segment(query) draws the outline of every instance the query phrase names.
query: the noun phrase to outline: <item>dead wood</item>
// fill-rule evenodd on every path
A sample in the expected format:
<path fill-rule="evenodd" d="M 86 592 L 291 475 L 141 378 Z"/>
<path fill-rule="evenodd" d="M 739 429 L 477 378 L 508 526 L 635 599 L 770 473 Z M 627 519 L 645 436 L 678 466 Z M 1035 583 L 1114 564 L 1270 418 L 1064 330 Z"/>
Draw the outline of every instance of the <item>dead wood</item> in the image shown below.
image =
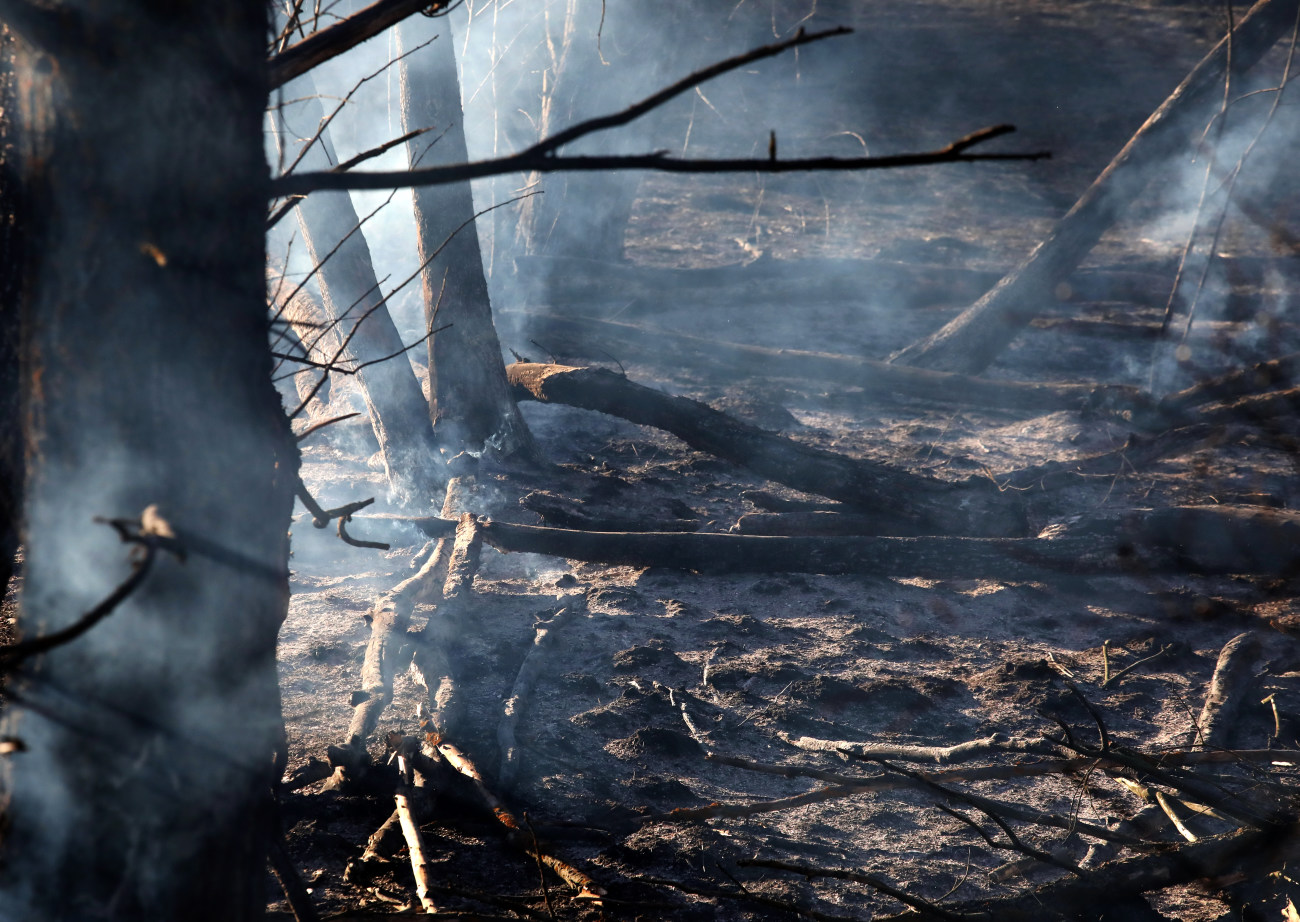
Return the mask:
<path fill-rule="evenodd" d="M 1234 733 L 1242 705 L 1256 682 L 1263 649 L 1258 637 L 1251 633 L 1242 633 L 1228 642 L 1222 649 L 1210 682 L 1205 702 L 1194 731 L 1194 742 L 1208 749 L 1227 749 L 1232 746 Z"/>
<path fill-rule="evenodd" d="M 532 335 L 566 355 L 605 359 L 610 355 L 656 363 L 671 355 L 674 363 L 737 376 L 781 377 L 827 382 L 864 389 L 866 400 L 929 400 L 952 404 L 1009 410 L 1048 411 L 1106 404 L 1124 408 L 1146 406 L 1140 391 L 1132 386 L 1001 381 L 898 365 L 848 355 L 737 344 L 615 321 L 504 311 L 500 315 L 526 324 Z"/>
<path fill-rule="evenodd" d="M 567 621 L 586 609 L 586 597 L 584 593 L 568 597 L 568 604 L 559 610 L 547 621 L 536 625 L 533 643 L 520 666 L 509 696 L 504 703 L 502 717 L 498 725 L 497 737 L 501 758 L 497 781 L 508 791 L 513 785 L 519 765 L 519 749 L 515 732 L 522 712 L 541 672 L 545 665 L 545 651 L 553 644 L 556 633 Z"/>
<path fill-rule="evenodd" d="M 1173 573 L 1276 574 L 1300 565 L 1300 513 L 1262 507 L 1221 505 L 1136 509 L 1115 518 L 1087 520 L 1053 528 L 1038 538 L 767 536 L 708 533 L 600 533 L 484 521 L 483 540 L 500 551 L 534 553 L 607 564 L 684 569 L 702 572 L 766 572 L 850 573 L 954 579 L 977 578 L 1032 580 L 1055 574 Z M 447 536 L 457 526 L 443 518 L 405 518 L 433 538 Z"/>
<path fill-rule="evenodd" d="M 465 523 L 463 539 L 459 523 L 450 523 L 449 533 L 455 537 L 441 536 L 436 548 L 416 574 L 402 581 L 378 599 L 367 616 L 371 630 L 360 675 L 361 686 L 348 731 L 346 749 L 363 749 L 392 695 L 393 680 L 402 647 L 415 642 L 408 632 L 415 605 L 440 599 L 450 587 L 454 596 L 465 596 L 477 567 L 479 542 L 477 526 Z M 442 649 L 438 645 L 420 644 L 412 659 L 418 674 L 427 678 L 436 674 L 430 694 L 436 698 L 439 680 L 451 673 Z M 444 511 L 454 510 L 466 495 L 465 478 L 453 477 L 449 482 L 444 504 Z M 337 786 L 348 781 L 349 770 L 337 771 L 331 786 Z"/>
<path fill-rule="evenodd" d="M 420 646 L 412 660 L 416 680 L 427 690 L 432 719 L 439 732 L 451 732 L 464 710 L 464 702 L 458 693 L 452 654 L 461 636 L 468 630 L 467 619 L 473 602 L 472 585 L 479 566 L 482 541 L 482 527 L 470 512 L 461 512 L 452 537 L 441 537 L 429 563 L 442 572 L 441 600 L 422 633 Z M 454 477 L 455 489 L 449 489 L 443 511 L 449 514 L 475 497 L 473 477 Z"/>
<path fill-rule="evenodd" d="M 1259 0 L 1232 32 L 1215 46 L 1157 109 L 1031 255 L 970 308 L 937 331 L 893 355 L 890 362 L 973 374 L 987 367 L 1051 298 L 1055 286 L 1065 280 L 1164 164 L 1188 144 L 1188 135 L 1209 117 L 1202 102 L 1220 90 L 1229 67 L 1238 74 L 1253 66 L 1277 41 L 1290 32 L 1296 16 L 1297 0 Z"/>
<path fill-rule="evenodd" d="M 1133 768 L 1129 761 L 1121 762 L 1109 757 L 1082 756 L 969 767 L 918 773 L 916 777 L 928 782 L 943 784 L 1000 781 L 1054 774 L 1067 774 L 1102 769 L 1121 771 Z M 901 775 L 852 776 L 799 764 L 780 764 L 764 763 L 713 752 L 705 752 L 705 760 L 760 773 L 790 778 L 806 777 L 824 781 L 836 790 L 829 799 L 861 793 L 877 793 L 910 786 L 917 780 Z M 1300 750 L 1245 750 L 1236 752 L 1176 750 L 1160 754 L 1161 764 L 1168 766 L 1268 763 L 1295 764 L 1300 758 Z M 712 817 L 718 809 L 729 811 L 737 809 L 735 805 L 712 804 L 705 807 L 647 816 L 645 822 L 669 822 Z M 787 742 L 812 750 L 817 742 L 833 748 L 839 742 L 800 738 L 798 743 L 787 737 Z M 1126 835 L 1145 836 L 1149 831 L 1146 826 L 1130 827 Z"/>
<path fill-rule="evenodd" d="M 438 909 L 430 893 L 429 867 L 422 835 L 412 809 L 410 788 L 400 787 L 395 796 L 396 804 L 396 812 L 409 853 L 410 860 L 417 887 L 417 895 L 426 913 L 432 914 L 437 913 Z"/>
<path fill-rule="evenodd" d="M 437 750 L 452 767 L 470 780 L 486 805 L 505 829 L 509 842 L 541 862 L 572 888 L 578 891 L 577 897 L 591 899 L 598 905 L 598 898 L 604 895 L 604 889 L 585 873 L 544 851 L 533 836 L 527 834 L 515 816 L 486 784 L 473 761 L 453 744 L 444 739 L 437 742 Z"/>
<path fill-rule="evenodd" d="M 349 861 L 343 875 L 345 882 L 358 887 L 364 887 L 370 885 L 380 872 L 390 867 L 390 859 L 397 853 L 404 841 L 404 836 L 399 812 L 395 809 L 382 825 L 369 837 L 365 850 L 360 858 Z"/>
<path fill-rule="evenodd" d="M 463 603 L 468 599 L 479 564 L 482 544 L 482 532 L 476 517 L 469 511 L 460 516 L 447 566 L 447 573 L 442 590 L 442 597 L 445 603 Z"/>
<path fill-rule="evenodd" d="M 1015 499 L 998 491 L 993 483 L 976 479 L 956 485 L 900 472 L 881 464 L 813 448 L 749 425 L 694 400 L 666 395 L 603 369 L 516 363 L 506 368 L 517 398 L 561 403 L 606 413 L 668 431 L 698 450 L 707 451 L 768 478 L 805 491 L 827 496 L 880 517 L 880 529 L 904 533 L 977 535 L 1009 535 L 1023 532 L 1023 521 Z"/>
<path fill-rule="evenodd" d="M 809 751 L 833 752 L 868 759 L 890 759 L 900 761 L 951 764 L 996 753 L 1042 753 L 1050 747 L 1045 741 L 1010 737 L 1000 733 L 995 733 L 987 737 L 945 747 L 903 746 L 839 740 L 827 740 L 805 737 L 792 738 L 782 735 L 783 739 L 795 747 Z"/>
<path fill-rule="evenodd" d="M 1300 828 L 1294 824 L 1257 831 L 1242 831 L 1107 863 L 1080 876 L 1056 881 L 1021 895 L 1004 899 L 945 904 L 945 908 L 972 922 L 1065 919 L 1077 918 L 1081 906 L 1094 906 L 1099 910 L 1118 899 L 1199 880 L 1243 874 L 1257 878 L 1300 858 Z M 881 922 L 901 922 L 907 915 L 889 917 Z"/>
<path fill-rule="evenodd" d="M 361 692 L 365 697 L 355 707 L 348 733 L 352 745 L 363 745 L 373 732 L 383 711 L 391 697 L 393 680 L 400 647 L 410 643 L 407 631 L 415 605 L 436 597 L 438 578 L 446 567 L 446 560 L 435 553 L 418 573 L 400 583 L 377 601 L 368 615 L 371 630 L 361 671 Z"/>
<path fill-rule="evenodd" d="M 268 63 L 268 89 L 274 89 L 328 60 L 343 53 L 405 18 L 423 9 L 445 5 L 422 0 L 380 0 L 329 27 L 316 32 L 272 57 Z"/>
<path fill-rule="evenodd" d="M 670 517 L 655 509 L 638 508 L 635 513 L 622 513 L 606 510 L 592 511 L 579 502 L 545 491 L 531 491 L 520 499 L 519 503 L 542 518 L 548 526 L 594 531 L 694 531 L 702 524 L 690 508 L 679 502 L 672 504 L 677 508 L 663 512 L 677 511 L 677 515 Z M 687 512 L 693 513 L 690 517 L 686 517 Z"/>

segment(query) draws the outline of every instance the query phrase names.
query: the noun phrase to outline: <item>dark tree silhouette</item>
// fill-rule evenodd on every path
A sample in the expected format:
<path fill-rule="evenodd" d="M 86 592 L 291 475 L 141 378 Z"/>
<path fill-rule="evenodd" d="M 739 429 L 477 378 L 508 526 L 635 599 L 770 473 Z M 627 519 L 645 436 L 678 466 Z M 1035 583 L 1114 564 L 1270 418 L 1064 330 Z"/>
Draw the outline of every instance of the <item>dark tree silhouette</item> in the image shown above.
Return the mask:
<path fill-rule="evenodd" d="M 275 638 L 287 607 L 287 532 L 298 459 L 270 377 L 263 263 L 267 176 L 261 123 L 266 93 L 266 6 L 257 0 L 220 3 L 1 5 L 0 18 L 18 35 L 25 173 L 33 197 L 22 230 L 29 250 L 23 356 L 27 458 L 25 581 L 19 627 L 24 639 L 54 633 L 90 610 L 129 572 L 128 551 L 94 516 L 145 520 L 141 527 L 181 553 L 160 555 L 143 583 L 102 624 L 10 674 L 5 732 L 26 748 L 7 758 L 7 802 L 0 912 L 5 918 L 242 920 L 263 915 L 264 869 L 282 729 L 275 666 Z"/>

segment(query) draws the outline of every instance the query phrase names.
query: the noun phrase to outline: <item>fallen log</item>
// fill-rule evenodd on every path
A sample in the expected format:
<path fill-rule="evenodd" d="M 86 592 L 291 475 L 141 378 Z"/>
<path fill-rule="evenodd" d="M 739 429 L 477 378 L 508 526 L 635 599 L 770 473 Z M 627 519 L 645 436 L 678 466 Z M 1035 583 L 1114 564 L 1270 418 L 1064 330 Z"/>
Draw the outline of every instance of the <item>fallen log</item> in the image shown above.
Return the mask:
<path fill-rule="evenodd" d="M 506 368 L 516 398 L 564 404 L 606 413 L 668 431 L 698 450 L 709 452 L 769 479 L 808 492 L 826 496 L 879 517 L 879 530 L 905 534 L 1006 535 L 1024 533 L 1023 515 L 1016 497 L 1001 493 L 991 481 L 982 478 L 954 484 L 901 472 L 881 464 L 814 448 L 752 426 L 691 399 L 667 395 L 604 369 L 517 363 Z"/>
<path fill-rule="evenodd" d="M 1147 404 L 1138 388 L 1118 385 L 1001 381 L 899 365 L 848 355 L 789 349 L 776 349 L 714 340 L 616 321 L 498 310 L 498 316 L 519 323 L 532 336 L 567 355 L 601 359 L 610 355 L 658 363 L 668 353 L 675 363 L 691 362 L 701 368 L 738 375 L 774 376 L 826 382 L 863 388 L 868 396 L 884 400 L 923 400 L 1007 410 L 1049 411 L 1090 406 L 1142 407 Z"/>
<path fill-rule="evenodd" d="M 942 328 L 893 355 L 890 362 L 973 374 L 987 367 L 1051 298 L 1055 286 L 1065 280 L 1129 204 L 1137 197 L 1163 164 L 1188 145 L 1188 135 L 1210 117 L 1202 103 L 1220 92 L 1229 67 L 1238 74 L 1253 66 L 1276 42 L 1293 30 L 1298 0 L 1259 0 L 1233 31 L 1207 54 L 1129 141 L 1047 237 L 1024 262 L 964 312 Z"/>
<path fill-rule="evenodd" d="M 569 597 L 567 606 L 559 609 L 549 620 L 536 625 L 534 640 L 519 669 L 509 696 L 504 703 L 497 731 L 498 748 L 501 754 L 498 781 L 506 791 L 513 787 L 520 760 L 520 753 L 515 731 L 520 717 L 544 664 L 544 653 L 553 643 L 556 632 L 569 620 L 586 610 L 586 594 L 580 593 Z"/>
<path fill-rule="evenodd" d="M 1250 633 L 1243 633 L 1230 640 L 1221 650 L 1193 736 L 1193 742 L 1209 749 L 1226 749 L 1232 747 L 1239 712 L 1256 680 L 1262 654 L 1262 646 L 1258 637 Z"/>
<path fill-rule="evenodd" d="M 959 579 L 1037 580 L 1053 574 L 1091 575 L 1125 573 L 1278 574 L 1300 566 L 1300 513 L 1253 506 L 1214 505 L 1135 510 L 1120 516 L 1055 527 L 1037 538 L 903 537 L 785 537 L 709 533 L 614 533 L 588 532 L 483 521 L 483 540 L 501 552 L 522 552 L 617 565 L 672 568 L 711 573 L 742 572 L 795 572 Z M 450 534 L 457 524 L 441 518 L 415 518 L 408 520 L 434 538 Z"/>

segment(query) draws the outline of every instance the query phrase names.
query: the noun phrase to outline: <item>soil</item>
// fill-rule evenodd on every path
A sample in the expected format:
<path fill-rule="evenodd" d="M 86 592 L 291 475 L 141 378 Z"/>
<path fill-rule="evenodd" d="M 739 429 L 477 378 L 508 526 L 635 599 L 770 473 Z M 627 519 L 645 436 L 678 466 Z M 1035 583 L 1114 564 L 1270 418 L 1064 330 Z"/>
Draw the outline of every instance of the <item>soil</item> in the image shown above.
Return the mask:
<path fill-rule="evenodd" d="M 485 549 L 474 588 L 472 626 L 451 651 L 467 709 L 449 738 L 475 761 L 491 787 L 557 855 L 588 873 L 611 897 L 601 909 L 576 895 L 511 844 L 468 786 L 442 789 L 424 827 L 440 907 L 484 916 L 634 919 L 870 918 L 902 911 L 901 903 L 864 883 L 745 864 L 748 859 L 867 874 L 942 905 L 1017 892 L 1066 872 L 997 848 L 915 786 L 848 796 L 737 817 L 678 820 L 670 810 L 791 798 L 827 782 L 754 770 L 755 764 L 871 776 L 880 766 L 794 744 L 802 738 L 924 747 L 1070 733 L 1094 747 L 1100 720 L 1113 741 L 1154 755 L 1193 744 L 1208 682 L 1223 645 L 1247 631 L 1261 640 L 1257 682 L 1231 739 L 1237 749 L 1296 748 L 1300 727 L 1300 593 L 1292 577 L 1119 574 L 1022 583 L 881 573 L 848 576 L 778 573 L 714 576 L 657 568 L 614 567 Z M 533 343 L 529 317 L 549 312 L 615 318 L 719 340 L 883 358 L 951 318 L 969 299 L 911 298 L 906 288 L 873 285 L 872 259 L 928 270 L 1011 270 L 1215 40 L 1220 12 L 1201 3 L 937 2 L 820 5 L 810 27 L 842 22 L 859 28 L 835 61 L 858 61 L 854 86 L 804 52 L 784 83 L 771 75 L 707 92 L 726 122 L 695 132 L 700 155 L 718 150 L 737 125 L 781 126 L 781 111 L 801 112 L 800 133 L 780 140 L 792 152 L 867 139 L 872 151 L 937 146 L 988 123 L 1019 125 L 999 150 L 1051 150 L 1052 160 L 848 175 L 641 178 L 618 266 L 525 262 L 501 309 L 503 344 L 541 361 L 551 344 Z M 1081 301 L 1062 294 L 987 374 L 1002 379 L 1125 383 L 1173 388 L 1199 375 L 1297 351 L 1286 235 L 1295 233 L 1296 180 L 1275 174 L 1286 140 L 1265 139 L 1245 189 L 1279 220 L 1269 227 L 1234 218 L 1218 249 L 1232 265 L 1269 267 L 1246 277 L 1213 279 L 1188 341 L 1192 359 L 1170 373 L 1154 339 L 1187 224 L 1169 209 L 1174 181 L 1158 182 L 1105 237 L 1085 265 L 1130 270 L 1152 284 Z M 950 481 L 1111 450 L 1137 430 L 1121 416 L 1073 411 L 1021 415 L 923 402 L 871 403 L 850 389 L 762 374 L 740 379 L 662 356 L 579 356 L 557 347 L 559 360 L 621 368 L 634 381 L 697 399 L 803 442 Z M 526 403 L 522 408 L 552 467 L 524 472 L 486 464 L 484 512 L 503 522 L 542 523 L 519 499 L 543 490 L 595 517 L 692 521 L 696 531 L 725 532 L 753 508 L 745 490 L 816 501 L 687 447 L 667 434 L 587 411 Z M 425 547 L 414 529 L 388 552 L 348 547 L 301 516 L 294 525 L 293 597 L 279 652 L 291 771 L 344 742 L 375 599 L 406 577 Z M 1293 452 L 1244 418 L 1228 435 L 1141 470 L 1121 469 L 1027 501 L 1030 535 L 1066 518 L 1174 504 L 1251 503 L 1292 510 L 1300 497 Z M 346 884 L 342 872 L 392 810 L 391 792 L 323 791 L 317 783 L 282 798 L 289 848 L 320 912 L 395 912 L 415 901 L 405 850 L 371 888 Z M 961 790 L 1112 829 L 1144 805 L 1128 788 L 1101 771 L 973 782 Z M 304 443 L 303 478 L 325 507 L 384 494 L 367 427 L 341 422 Z M 539 624 L 553 632 L 515 730 L 522 756 L 512 783 L 500 783 L 497 726 Z M 1148 902 L 1164 919 L 1238 919 L 1233 892 L 1192 885 L 1158 892 Z M 382 767 L 388 732 L 415 733 L 426 690 L 403 673 L 369 750 Z M 1077 830 L 1018 825 L 1024 840 L 1075 862 L 1103 859 Z M 1276 919 L 1291 882 L 1276 882 L 1259 911 Z M 339 383 L 315 415 L 324 419 L 350 398 Z M 973 807 L 949 801 L 1001 842 L 1006 837 Z M 1005 764 L 1019 757 L 987 752 L 975 764 Z M 1279 56 L 1257 69 L 1277 79 Z"/>

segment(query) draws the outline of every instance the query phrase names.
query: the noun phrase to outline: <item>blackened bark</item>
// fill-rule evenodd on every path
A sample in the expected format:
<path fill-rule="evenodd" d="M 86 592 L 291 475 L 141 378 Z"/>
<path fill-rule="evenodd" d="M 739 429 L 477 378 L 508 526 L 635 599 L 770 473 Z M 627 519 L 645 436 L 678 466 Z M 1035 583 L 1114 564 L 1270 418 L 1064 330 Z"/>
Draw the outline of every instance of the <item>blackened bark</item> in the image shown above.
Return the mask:
<path fill-rule="evenodd" d="M 437 441 L 452 453 L 467 449 L 478 451 L 489 445 L 499 454 L 537 460 L 537 447 L 517 408 L 506 380 L 500 343 L 493 323 L 489 295 L 483 269 L 471 187 L 468 182 L 415 188 L 413 196 L 426 323 L 429 329 L 451 325 L 429 339 L 430 405 Z M 468 162 L 459 82 L 452 37 L 446 18 L 440 19 L 442 33 L 430 44 L 413 51 L 436 34 L 430 20 L 416 16 L 399 28 L 400 49 L 411 51 L 400 63 L 403 131 L 432 127 L 436 130 L 407 143 L 410 167 Z"/>
<path fill-rule="evenodd" d="M 20 51 L 22 132 L 32 204 L 25 229 L 30 271 L 25 288 L 24 376 L 28 456 L 25 575 L 18 630 L 27 638 L 53 633 L 98 603 L 129 571 L 127 548 L 92 516 L 135 517 L 153 503 L 190 551 L 185 562 L 160 557 L 138 590 L 87 634 L 21 666 L 8 682 L 15 699 L 2 729 L 28 748 L 4 761 L 7 824 L 0 878 L 0 916 L 16 919 L 248 920 L 262 917 L 275 753 L 282 731 L 275 661 L 276 637 L 288 605 L 287 536 L 298 459 L 270 377 L 263 270 L 267 171 L 263 147 L 266 9 L 261 2 L 133 4 L 130 13 L 72 0 L 59 6 L 60 27 L 46 49 Z"/>
<path fill-rule="evenodd" d="M 444 466 L 436 446 L 427 405 L 406 354 L 399 354 L 404 346 L 384 302 L 368 245 L 348 192 L 327 192 L 310 195 L 297 206 L 300 228 L 313 261 L 321 267 L 319 277 L 324 305 L 342 341 L 348 341 L 344 360 L 358 365 L 375 361 L 356 374 L 380 449 L 390 490 L 400 504 L 428 508 L 436 491 L 446 485 Z M 315 93 L 314 82 L 309 75 L 291 84 L 290 96 L 306 97 L 294 118 L 313 133 L 324 118 L 323 108 Z M 302 158 L 298 170 L 329 169 L 338 163 L 326 129 Z"/>
<path fill-rule="evenodd" d="M 17 100 L 17 76 L 14 70 L 14 39 L 0 26 L 0 593 L 2 597 L 12 575 L 20 534 L 23 470 L 20 400 L 20 348 L 22 273 L 24 263 L 22 209 L 24 197 L 14 114 Z"/>

